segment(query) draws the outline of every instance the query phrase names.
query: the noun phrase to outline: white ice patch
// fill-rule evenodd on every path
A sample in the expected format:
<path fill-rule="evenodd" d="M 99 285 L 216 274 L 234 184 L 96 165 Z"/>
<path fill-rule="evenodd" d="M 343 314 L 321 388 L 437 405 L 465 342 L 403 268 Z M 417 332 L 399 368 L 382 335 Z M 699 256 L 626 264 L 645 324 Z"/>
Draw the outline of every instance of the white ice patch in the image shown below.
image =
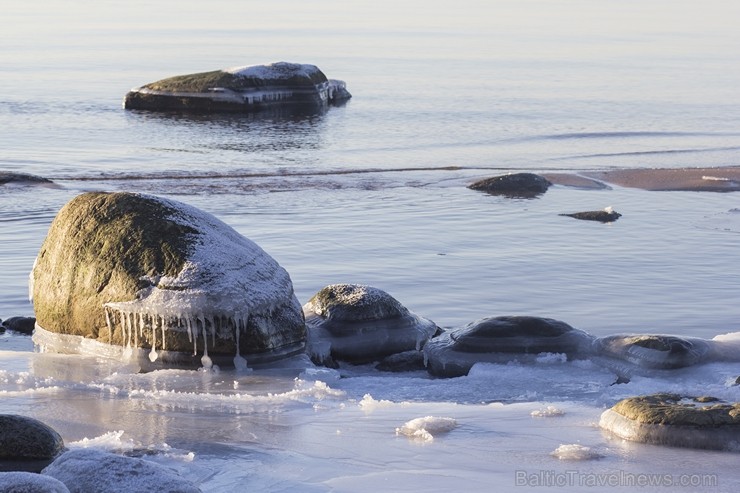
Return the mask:
<path fill-rule="evenodd" d="M 362 399 L 359 403 L 359 407 L 366 412 L 371 412 L 377 409 L 387 407 L 393 406 L 395 404 L 389 400 L 376 400 L 369 394 L 365 394 Z"/>
<path fill-rule="evenodd" d="M 451 431 L 457 426 L 457 422 L 454 418 L 427 416 L 413 419 L 407 422 L 399 428 L 396 428 L 396 435 L 403 435 L 415 440 L 426 442 L 430 442 L 434 440 L 434 436 Z"/>
<path fill-rule="evenodd" d="M 560 417 L 565 415 L 565 412 L 561 409 L 551 405 L 548 405 L 547 407 L 532 411 L 530 414 L 533 417 Z"/>
<path fill-rule="evenodd" d="M 567 362 L 567 355 L 563 353 L 541 353 L 537 355 L 535 360 L 537 363 L 544 364 L 552 364 L 563 363 Z"/>
<path fill-rule="evenodd" d="M 604 455 L 589 447 L 578 444 L 562 444 L 550 454 L 562 460 L 590 460 L 602 458 Z"/>
<path fill-rule="evenodd" d="M 86 437 L 77 441 L 66 443 L 67 447 L 71 449 L 78 448 L 92 448 L 109 451 L 124 452 L 134 450 L 135 444 L 132 439 L 122 439 L 125 430 L 112 431 L 91 439 Z"/>
<path fill-rule="evenodd" d="M 229 68 L 223 71 L 231 74 L 249 78 L 268 79 L 288 79 L 297 76 L 301 76 L 308 77 L 320 71 L 315 65 L 286 62 L 283 61 L 260 65 L 233 67 Z"/>

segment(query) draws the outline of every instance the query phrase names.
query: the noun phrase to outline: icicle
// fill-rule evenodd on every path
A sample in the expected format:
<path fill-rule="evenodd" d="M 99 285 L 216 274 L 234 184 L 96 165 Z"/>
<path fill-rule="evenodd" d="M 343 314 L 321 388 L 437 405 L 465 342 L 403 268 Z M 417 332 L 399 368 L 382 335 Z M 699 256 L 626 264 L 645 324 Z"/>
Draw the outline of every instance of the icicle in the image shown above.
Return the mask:
<path fill-rule="evenodd" d="M 186 324 L 189 341 L 190 342 L 194 341 L 193 340 L 192 323 L 192 318 L 188 316 L 185 320 L 185 324 Z"/>
<path fill-rule="evenodd" d="M 160 316 L 161 335 L 162 345 L 162 351 L 166 350 L 165 325 L 165 320 L 163 316 Z"/>
<path fill-rule="evenodd" d="M 212 368 L 213 364 L 212 361 L 208 355 L 207 344 L 207 333 L 205 329 L 205 324 L 204 326 L 203 334 L 204 346 L 204 354 L 201 359 L 201 362 L 204 368 L 208 369 Z"/>
<path fill-rule="evenodd" d="M 156 350 L 156 326 L 154 318 L 152 316 L 152 346 L 151 350 L 149 354 L 149 358 L 152 363 L 155 362 L 158 356 Z"/>
<path fill-rule="evenodd" d="M 109 332 L 109 344 L 113 345 L 112 344 L 113 325 L 112 325 L 110 317 L 110 313 L 108 307 L 104 307 L 105 316 L 106 320 L 106 324 L 108 328 Z"/>

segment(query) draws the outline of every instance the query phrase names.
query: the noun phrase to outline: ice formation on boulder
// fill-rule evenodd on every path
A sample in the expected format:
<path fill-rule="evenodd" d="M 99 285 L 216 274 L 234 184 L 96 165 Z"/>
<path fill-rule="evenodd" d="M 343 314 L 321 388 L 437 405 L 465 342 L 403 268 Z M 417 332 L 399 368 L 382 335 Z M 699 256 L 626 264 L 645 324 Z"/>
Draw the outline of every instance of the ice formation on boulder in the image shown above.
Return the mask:
<path fill-rule="evenodd" d="M 338 104 L 352 97 L 343 81 L 328 79 L 315 65 L 284 62 L 276 62 L 271 64 L 228 68 L 229 69 L 171 77 L 132 90 L 125 96 L 123 106 L 128 109 L 201 111 L 206 112 L 252 112 L 278 107 L 295 106 L 321 109 L 333 104 Z"/>
<path fill-rule="evenodd" d="M 201 365 L 211 367 L 213 355 L 230 356 L 237 367 L 245 365 L 244 359 L 277 357 L 302 351 L 305 335 L 302 313 L 287 272 L 258 246 L 213 216 L 183 203 L 143 194 L 123 193 L 88 193 L 75 198 L 60 211 L 40 252 L 32 274 L 37 326 L 44 330 L 60 334 L 81 336 L 125 348 L 124 355 L 144 352 L 152 363 L 160 358 L 183 359 L 180 353 L 191 352 L 195 363 L 198 351 L 202 350 Z M 48 334 L 40 333 L 37 340 L 48 343 Z"/>
<path fill-rule="evenodd" d="M 446 332 L 431 340 L 424 348 L 424 353 L 427 369 L 433 376 L 454 377 L 466 375 L 474 364 L 479 362 L 504 363 L 511 361 L 534 362 L 562 361 L 562 356 L 575 359 L 588 357 L 592 350 L 593 340 L 592 336 L 563 322 L 546 318 L 526 316 L 503 316 L 485 318 L 471 323 L 461 328 Z"/>
<path fill-rule="evenodd" d="M 403 435 L 413 439 L 425 442 L 430 442 L 434 440 L 435 435 L 448 432 L 457 427 L 457 421 L 452 418 L 445 417 L 425 416 L 427 417 L 416 418 L 409 421 L 400 427 L 396 429 L 396 435 Z"/>
<path fill-rule="evenodd" d="M 336 359 L 356 363 L 364 363 L 377 360 L 389 355 L 410 350 L 419 350 L 439 329 L 433 322 L 411 312 L 386 292 L 374 287 L 354 284 L 335 284 L 324 287 L 303 306 L 307 329 L 307 351 L 316 364 L 333 365 Z"/>

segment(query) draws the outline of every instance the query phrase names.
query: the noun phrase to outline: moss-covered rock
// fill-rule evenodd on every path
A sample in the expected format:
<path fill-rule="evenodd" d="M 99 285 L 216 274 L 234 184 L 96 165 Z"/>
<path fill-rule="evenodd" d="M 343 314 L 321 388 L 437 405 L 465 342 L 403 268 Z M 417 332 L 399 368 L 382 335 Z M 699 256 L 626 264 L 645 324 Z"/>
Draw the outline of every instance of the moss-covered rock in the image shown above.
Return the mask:
<path fill-rule="evenodd" d="M 727 450 L 740 450 L 740 403 L 728 403 L 711 396 L 684 396 L 676 394 L 654 394 L 624 399 L 602 414 L 600 421 L 601 427 L 624 439 L 662 445 Z"/>
<path fill-rule="evenodd" d="M 419 350 L 439 329 L 433 322 L 411 312 L 388 293 L 377 288 L 354 284 L 333 284 L 325 287 L 313 296 L 303 307 L 308 333 L 308 350 L 314 362 L 331 366 L 338 360 L 359 363 L 375 361 L 389 355 L 410 350 Z"/>
<path fill-rule="evenodd" d="M 203 351 L 205 355 L 253 355 L 298 350 L 306 339 L 303 317 L 288 274 L 259 247 L 211 215 L 181 203 L 143 194 L 98 192 L 80 195 L 64 206 L 53 221 L 38 256 L 30 279 L 37 325 L 34 341 L 48 344 L 48 333 L 75 336 L 121 347 L 151 349 L 150 359 L 156 360 L 160 351 L 180 353 Z"/>
<path fill-rule="evenodd" d="M 124 99 L 124 107 L 128 109 L 140 109 L 160 111 L 234 112 L 252 112 L 288 106 L 307 107 L 318 109 L 345 101 L 351 97 L 343 81 L 327 79 L 323 72 L 313 65 L 281 62 L 271 64 L 241 67 L 176 76 L 150 83 L 129 92 Z"/>

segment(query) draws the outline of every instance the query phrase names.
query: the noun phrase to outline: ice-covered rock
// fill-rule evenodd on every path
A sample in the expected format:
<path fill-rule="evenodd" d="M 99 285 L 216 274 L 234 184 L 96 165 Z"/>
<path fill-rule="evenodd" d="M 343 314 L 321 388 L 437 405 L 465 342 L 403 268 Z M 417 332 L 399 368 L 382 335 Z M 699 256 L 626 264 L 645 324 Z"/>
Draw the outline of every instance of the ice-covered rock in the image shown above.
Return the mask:
<path fill-rule="evenodd" d="M 539 175 L 531 173 L 512 173 L 484 179 L 475 182 L 467 187 L 471 189 L 484 192 L 493 195 L 501 195 L 514 198 L 532 198 L 547 191 L 551 184 L 548 180 Z"/>
<path fill-rule="evenodd" d="M 70 493 L 65 484 L 54 478 L 47 476 L 29 472 L 0 472 L 0 490 L 4 493 Z"/>
<path fill-rule="evenodd" d="M 619 334 L 598 338 L 594 342 L 595 353 L 593 361 L 612 370 L 620 376 L 628 379 L 634 375 L 649 374 L 655 370 L 669 370 L 682 368 L 702 363 L 712 359 L 716 352 L 712 347 L 721 345 L 703 339 L 654 334 Z"/>
<path fill-rule="evenodd" d="M 54 478 L 64 483 L 71 493 L 86 493 L 98 491 L 109 493 L 152 492 L 163 493 L 200 493 L 201 489 L 169 468 L 143 459 L 122 456 L 93 449 L 77 449 L 66 452 L 41 472 L 45 475 Z"/>
<path fill-rule="evenodd" d="M 542 353 L 556 354 L 575 359 L 588 357 L 592 350 L 593 338 L 585 332 L 574 328 L 563 322 L 547 318 L 524 316 L 503 316 L 485 318 L 471 323 L 464 327 L 446 332 L 428 342 L 423 349 L 428 371 L 434 376 L 451 377 L 466 375 L 474 364 L 479 362 L 500 363 L 515 361 L 536 362 L 543 359 Z"/>
<path fill-rule="evenodd" d="M 600 427 L 623 439 L 647 443 L 680 447 L 740 451 L 740 403 L 728 403 L 712 397 L 697 397 L 674 394 L 654 394 L 624 399 L 602 413 L 600 420 Z"/>
<path fill-rule="evenodd" d="M 327 79 L 323 72 L 313 65 L 284 62 L 277 62 L 272 64 L 240 67 L 172 77 L 148 84 L 130 91 L 124 98 L 124 108 L 163 111 L 232 112 L 252 112 L 289 106 L 314 109 L 323 109 L 330 105 L 342 103 L 351 97 L 343 81 Z"/>
<path fill-rule="evenodd" d="M 316 364 L 333 365 L 336 360 L 360 363 L 374 361 L 389 355 L 411 350 L 419 350 L 439 329 L 434 322 L 414 314 L 389 294 L 377 288 L 354 284 L 335 284 L 324 287 L 303 306 L 307 330 L 307 351 Z"/>
<path fill-rule="evenodd" d="M 457 426 L 457 422 L 454 418 L 444 417 L 427 416 L 413 419 L 405 423 L 400 427 L 396 429 L 396 434 L 406 436 L 412 439 L 427 442 L 433 441 L 435 436 L 440 434 L 449 432 Z"/>
<path fill-rule="evenodd" d="M 234 364 L 246 358 L 250 365 L 302 352 L 305 340 L 303 315 L 288 273 L 261 248 L 212 215 L 182 203 L 144 194 L 95 192 L 80 195 L 64 206 L 52 223 L 32 271 L 30 286 L 37 320 L 34 342 L 43 349 L 135 358 L 145 364 L 164 362 L 188 365 Z"/>
<path fill-rule="evenodd" d="M 0 419 L 0 471 L 22 471 L 39 472 L 64 450 L 64 444 L 62 437 L 53 429 L 42 422 L 35 419 L 23 416 L 8 414 L 1 414 Z"/>

